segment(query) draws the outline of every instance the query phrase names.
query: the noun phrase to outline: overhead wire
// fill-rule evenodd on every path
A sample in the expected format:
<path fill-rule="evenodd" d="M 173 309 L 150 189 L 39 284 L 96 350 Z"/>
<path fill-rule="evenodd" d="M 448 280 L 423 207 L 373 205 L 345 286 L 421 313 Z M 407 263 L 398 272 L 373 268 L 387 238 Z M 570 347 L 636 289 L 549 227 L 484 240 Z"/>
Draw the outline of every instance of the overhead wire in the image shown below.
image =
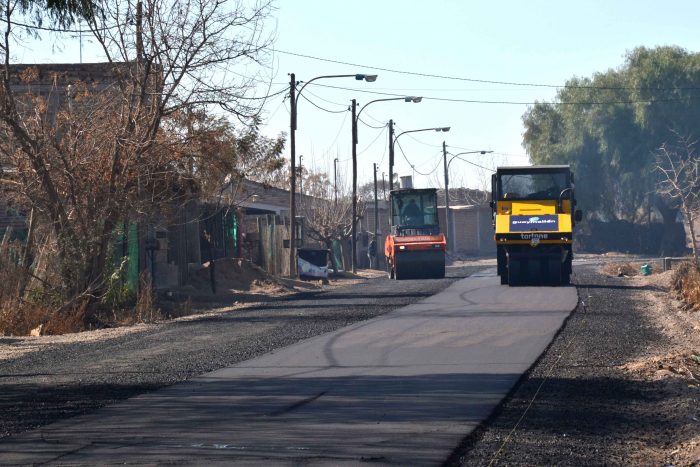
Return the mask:
<path fill-rule="evenodd" d="M 378 132 L 376 137 L 373 139 L 371 143 L 359 152 L 358 151 L 358 155 L 362 154 L 368 150 L 379 138 L 380 136 L 384 135 L 385 131 L 380 131 L 382 132 Z"/>
<path fill-rule="evenodd" d="M 442 144 L 433 144 L 422 141 L 415 136 L 415 132 L 413 133 L 406 133 L 406 136 L 411 139 L 412 139 L 418 143 L 429 147 L 442 147 Z M 399 130 L 399 134 L 404 132 L 404 130 L 400 127 L 398 125 L 394 124 L 395 128 Z"/>
<path fill-rule="evenodd" d="M 288 95 L 284 97 L 283 98 L 275 109 L 267 116 L 265 120 L 269 123 L 277 113 L 281 107 L 285 104 L 285 102 L 288 97 Z M 260 126 L 267 126 L 267 124 L 264 124 Z"/>
<path fill-rule="evenodd" d="M 325 154 L 330 154 L 330 147 L 334 146 L 336 143 L 343 129 L 349 113 L 346 112 L 340 126 L 338 131 L 333 141 L 329 146 L 329 150 L 325 152 L 327 153 Z"/>
<path fill-rule="evenodd" d="M 384 145 L 384 150 L 382 154 L 382 156 L 380 160 L 377 164 L 377 167 L 381 166 L 382 162 L 383 162 L 386 155 L 388 151 L 388 144 L 386 145 Z"/>
<path fill-rule="evenodd" d="M 620 105 L 643 104 L 652 104 L 662 102 L 676 102 L 700 99 L 700 95 L 694 96 L 664 99 L 615 100 L 605 101 L 578 101 L 580 102 L 566 101 L 549 102 L 543 101 L 518 101 L 465 99 L 422 96 L 422 100 L 428 100 L 446 102 L 484 104 L 521 105 L 536 105 L 540 104 L 561 105 L 580 105 L 584 106 L 601 105 L 610 105 L 615 104 Z M 361 93 L 391 97 L 400 97 L 404 95 L 402 94 L 381 92 L 362 89 L 314 83 L 318 86 Z"/>
<path fill-rule="evenodd" d="M 424 173 L 416 169 L 414 163 L 413 165 L 407 157 L 402 147 L 401 146 L 400 142 L 396 141 L 396 143 L 395 143 L 399 148 L 402 155 L 406 161 L 412 169 L 414 171 L 420 175 L 425 176 L 429 176 L 437 170 L 437 167 L 432 171 L 428 173 Z"/>
<path fill-rule="evenodd" d="M 437 163 L 435 166 L 429 173 L 431 175 L 434 173 L 436 173 L 443 159 L 442 154 L 442 150 L 441 150 L 436 153 L 435 154 L 439 156 L 437 159 Z M 424 165 L 428 163 L 430 161 L 426 161 L 419 165 Z"/>
<path fill-rule="evenodd" d="M 343 113 L 347 112 L 347 109 L 338 111 L 335 111 L 327 109 L 317 104 L 311 100 L 305 95 L 303 94 L 299 94 L 299 96 L 303 98 L 305 100 L 310 103 L 317 108 L 328 113 Z"/>
<path fill-rule="evenodd" d="M 272 49 L 276 52 L 288 55 L 320 61 L 357 67 L 400 74 L 432 78 L 487 84 L 493 84 L 509 86 L 532 87 L 550 88 L 559 89 L 564 88 L 583 89 L 606 90 L 696 90 L 700 89 L 699 87 L 684 87 L 658 88 L 627 86 L 608 86 L 557 84 L 534 83 L 524 82 L 492 80 L 425 73 L 360 64 L 330 59 L 287 51 L 278 49 Z"/>
<path fill-rule="evenodd" d="M 383 125 L 387 125 L 388 123 L 387 121 L 381 120 L 378 119 L 373 116 L 372 115 L 370 112 L 366 112 L 365 115 L 366 115 L 371 119 L 375 121 L 375 122 Z"/>
<path fill-rule="evenodd" d="M 316 98 L 330 104 L 337 105 L 341 107 L 343 107 L 347 110 L 349 106 L 348 104 L 344 104 L 332 101 L 322 97 L 312 92 L 308 89 L 306 89 L 306 92 L 310 94 Z"/>
<path fill-rule="evenodd" d="M 459 156 L 455 156 L 455 158 L 472 165 L 477 167 L 491 172 L 495 172 L 495 170 L 475 163 L 463 158 Z"/>
<path fill-rule="evenodd" d="M 358 121 L 362 123 L 366 126 L 370 128 L 377 129 L 381 129 L 387 127 L 387 126 L 386 122 L 385 124 L 381 126 L 377 126 L 371 125 L 367 123 L 360 118 L 358 118 Z"/>
<path fill-rule="evenodd" d="M 271 94 L 265 95 L 267 96 L 251 97 L 240 97 L 237 99 L 242 100 L 261 100 L 268 99 L 274 97 L 275 97 L 288 91 L 287 87 L 284 88 Z"/>

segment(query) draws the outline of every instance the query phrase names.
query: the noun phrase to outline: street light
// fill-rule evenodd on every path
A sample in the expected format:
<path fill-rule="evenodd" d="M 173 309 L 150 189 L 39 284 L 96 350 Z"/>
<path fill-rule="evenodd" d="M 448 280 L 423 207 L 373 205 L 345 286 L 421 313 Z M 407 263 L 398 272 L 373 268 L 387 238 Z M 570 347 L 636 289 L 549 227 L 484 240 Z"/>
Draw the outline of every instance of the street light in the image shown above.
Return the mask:
<path fill-rule="evenodd" d="M 405 134 L 417 132 L 429 131 L 444 132 L 449 132 L 451 127 L 434 127 L 432 128 L 427 128 L 412 130 L 408 130 L 398 134 L 395 138 L 390 138 L 389 153 L 390 162 L 389 173 L 389 182 L 390 190 L 394 189 L 393 177 L 394 153 L 394 146 L 399 137 Z"/>
<path fill-rule="evenodd" d="M 399 97 L 376 99 L 369 102 L 363 106 L 356 113 L 357 105 L 356 99 L 352 99 L 352 155 L 353 177 L 352 184 L 353 186 L 351 230 L 351 258 L 352 272 L 356 273 L 356 235 L 357 201 L 357 153 L 358 131 L 358 123 L 361 112 L 369 105 L 377 102 L 402 100 L 405 102 L 421 103 L 422 97 L 416 96 Z M 391 128 L 392 121 L 390 121 L 390 136 L 392 127 Z"/>
<path fill-rule="evenodd" d="M 447 226 L 446 231 L 448 251 L 452 251 L 453 247 L 453 242 L 451 245 L 452 238 L 452 234 L 451 230 L 452 224 L 450 217 L 449 200 L 449 166 L 454 159 L 461 155 L 472 154 L 485 154 L 494 152 L 482 150 L 480 151 L 468 151 L 455 154 L 451 154 L 451 158 L 448 162 L 447 157 L 446 144 L 443 140 L 443 155 L 444 171 L 445 193 L 445 215 Z"/>
<path fill-rule="evenodd" d="M 290 235 L 289 242 L 290 253 L 289 257 L 290 271 L 290 277 L 295 277 L 296 265 L 296 257 L 295 253 L 296 243 L 296 205 L 295 201 L 296 179 L 296 157 L 295 134 L 297 127 L 297 109 L 299 96 L 307 85 L 316 80 L 330 78 L 353 78 L 358 81 L 375 82 L 378 75 L 360 74 L 332 75 L 324 75 L 315 77 L 304 83 L 297 94 L 296 89 L 297 84 L 295 74 L 291 72 L 290 77 L 290 169 Z"/>

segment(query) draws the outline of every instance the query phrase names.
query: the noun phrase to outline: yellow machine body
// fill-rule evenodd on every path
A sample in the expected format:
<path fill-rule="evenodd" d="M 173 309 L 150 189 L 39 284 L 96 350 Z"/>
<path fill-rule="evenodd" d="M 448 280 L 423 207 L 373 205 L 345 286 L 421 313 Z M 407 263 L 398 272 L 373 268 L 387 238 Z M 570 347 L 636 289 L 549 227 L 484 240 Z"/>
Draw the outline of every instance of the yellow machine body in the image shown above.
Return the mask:
<path fill-rule="evenodd" d="M 551 285 L 566 284 L 570 281 L 574 224 L 581 213 L 576 211 L 573 187 L 573 176 L 568 166 L 528 166 L 524 167 L 499 167 L 493 178 L 492 201 L 494 228 L 494 238 L 497 248 L 498 272 L 502 284 L 516 285 L 523 284 L 547 284 Z"/>

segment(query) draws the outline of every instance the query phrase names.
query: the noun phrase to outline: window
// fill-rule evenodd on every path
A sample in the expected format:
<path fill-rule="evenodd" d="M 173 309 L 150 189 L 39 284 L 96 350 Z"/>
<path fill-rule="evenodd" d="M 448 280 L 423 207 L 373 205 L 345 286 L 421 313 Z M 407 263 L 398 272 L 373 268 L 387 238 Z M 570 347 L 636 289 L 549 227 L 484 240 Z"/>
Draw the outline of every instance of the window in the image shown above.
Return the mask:
<path fill-rule="evenodd" d="M 540 172 L 542 173 L 501 174 L 499 186 L 499 199 L 558 199 L 562 191 L 569 186 L 566 172 Z M 566 192 L 562 198 L 568 198 L 570 192 Z"/>

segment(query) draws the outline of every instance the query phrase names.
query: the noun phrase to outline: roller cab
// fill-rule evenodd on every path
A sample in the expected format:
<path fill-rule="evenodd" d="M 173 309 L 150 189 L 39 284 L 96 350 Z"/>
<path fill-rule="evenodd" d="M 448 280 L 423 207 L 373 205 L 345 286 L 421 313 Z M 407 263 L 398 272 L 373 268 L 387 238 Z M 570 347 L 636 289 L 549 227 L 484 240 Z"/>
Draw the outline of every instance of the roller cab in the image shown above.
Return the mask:
<path fill-rule="evenodd" d="M 387 260 L 387 268 L 389 277 L 396 279 L 423 278 L 442 278 L 445 274 L 445 263 L 446 239 L 439 226 L 437 212 L 437 191 L 433 189 L 410 189 L 393 190 L 390 193 L 390 232 L 385 241 L 385 256 Z"/>
<path fill-rule="evenodd" d="M 581 211 L 575 210 L 576 202 L 574 194 L 574 176 L 568 165 L 551 166 L 499 167 L 492 178 L 492 206 L 497 252 L 497 268 L 502 284 L 515 285 L 557 285 L 570 283 L 573 254 L 572 249 L 574 224 L 581 219 Z"/>

